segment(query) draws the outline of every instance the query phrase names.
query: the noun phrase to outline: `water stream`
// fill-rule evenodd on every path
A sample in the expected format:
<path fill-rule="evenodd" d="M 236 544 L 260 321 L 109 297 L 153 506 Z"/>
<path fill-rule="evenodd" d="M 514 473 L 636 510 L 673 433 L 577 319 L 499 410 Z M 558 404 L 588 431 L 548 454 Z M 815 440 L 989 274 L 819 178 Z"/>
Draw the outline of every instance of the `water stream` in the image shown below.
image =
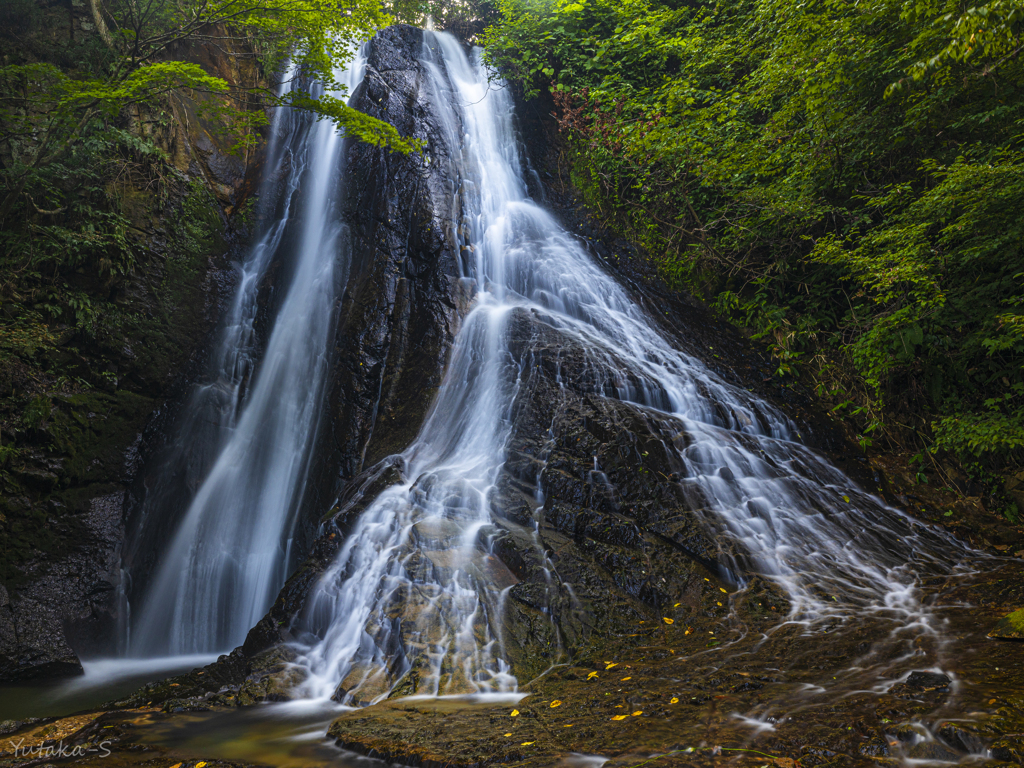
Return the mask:
<path fill-rule="evenodd" d="M 597 380 L 595 391 L 677 419 L 681 435 L 671 447 L 684 490 L 708 528 L 734 543 L 720 557 L 737 582 L 744 573 L 760 573 L 782 585 L 792 603 L 789 619 L 814 632 L 856 616 L 873 615 L 887 622 L 898 645 L 936 630 L 916 587 L 923 574 L 949 572 L 967 552 L 956 540 L 918 524 L 865 492 L 796 438 L 794 425 L 770 405 L 718 379 L 698 360 L 676 350 L 634 300 L 555 219 L 528 197 L 513 127 L 513 105 L 507 91 L 489 80 L 478 49 L 470 57 L 450 34 L 427 32 L 422 55 L 432 94 L 441 107 L 451 156 L 458 158 L 472 257 L 464 268 L 476 287 L 475 301 L 457 337 L 443 385 L 417 438 L 400 457 L 405 481 L 388 489 L 363 513 L 310 600 L 307 627 L 320 639 L 302 648 L 306 696 L 322 697 L 364 690 L 363 702 L 383 697 L 413 670 L 418 678 L 418 691 L 429 693 L 514 689 L 517 683 L 504 659 L 499 621 L 505 586 L 486 542 L 494 485 L 505 459 L 512 405 L 520 384 L 523 363 L 510 349 L 509 317 L 523 309 L 586 350 Z M 539 515 L 543 514 L 543 488 L 538 488 Z M 555 578 L 550 589 L 569 589 Z"/>
<path fill-rule="evenodd" d="M 243 266 L 225 329 L 211 363 L 212 376 L 195 390 L 179 440 L 188 447 L 198 443 L 215 448 L 214 458 L 159 563 L 133 623 L 129 647 L 131 655 L 148 656 L 229 650 L 243 641 L 247 631 L 266 611 L 287 576 L 295 517 L 303 496 L 311 452 L 321 414 L 336 299 L 347 277 L 346 242 L 336 207 L 341 190 L 343 137 L 329 120 L 316 122 L 297 112 L 280 110 L 275 118 L 262 199 L 276 205 L 271 223 L 257 240 Z M 260 285 L 274 261 L 291 267 L 288 281 L 258 366 L 254 358 Z M 335 75 L 350 92 L 362 79 L 366 56 L 361 49 L 347 69 Z"/>

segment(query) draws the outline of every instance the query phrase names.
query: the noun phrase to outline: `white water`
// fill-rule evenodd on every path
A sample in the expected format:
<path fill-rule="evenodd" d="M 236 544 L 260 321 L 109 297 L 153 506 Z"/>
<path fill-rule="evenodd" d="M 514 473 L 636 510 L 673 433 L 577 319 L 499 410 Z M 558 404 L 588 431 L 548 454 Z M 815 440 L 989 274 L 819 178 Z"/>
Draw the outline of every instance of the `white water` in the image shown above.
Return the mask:
<path fill-rule="evenodd" d="M 217 455 L 162 556 L 132 631 L 129 651 L 135 655 L 183 654 L 227 650 L 242 642 L 247 631 L 263 616 L 285 579 L 294 524 L 303 493 L 321 410 L 336 299 L 347 275 L 346 244 L 337 209 L 343 137 L 329 120 L 314 122 L 307 116 L 281 109 L 274 122 L 264 195 L 273 196 L 268 185 L 283 183 L 276 218 L 257 241 L 244 265 L 226 326 L 212 364 L 210 383 L 198 388 L 188 409 L 191 413 L 218 414 Z M 255 365 L 255 325 L 258 309 L 257 292 L 271 262 L 290 256 L 292 271 L 259 366 Z M 363 77 L 366 57 L 361 50 L 346 70 L 335 75 L 350 93 Z M 183 431 L 183 440 L 204 439 L 199 427 Z M 284 180 L 277 181 L 279 166 Z"/>
<path fill-rule="evenodd" d="M 299 663 L 308 670 L 304 693 L 317 698 L 360 691 L 359 702 L 382 697 L 415 669 L 419 694 L 514 690 L 517 684 L 505 662 L 499 626 L 507 574 L 479 536 L 491 519 L 489 498 L 505 457 L 511 407 L 521 371 L 509 348 L 507 321 L 513 309 L 524 308 L 589 351 L 591 366 L 605 377 L 598 390 L 676 418 L 688 439 L 673 446 L 682 484 L 708 527 L 736 541 L 740 554 L 722 556 L 734 573 L 759 572 L 780 583 L 792 599 L 791 619 L 812 626 L 866 612 L 891 620 L 894 631 L 931 632 L 929 613 L 921 606 L 915 584 L 920 571 L 948 569 L 964 551 L 948 538 L 917 525 L 863 491 L 810 450 L 792 440 L 792 424 L 770 406 L 716 378 L 700 361 L 675 350 L 635 302 L 550 215 L 527 197 L 512 124 L 512 104 L 506 90 L 491 86 L 477 50 L 471 62 L 452 36 L 427 32 L 424 58 L 437 107 L 450 109 L 445 128 L 460 168 L 473 253 L 467 276 L 476 282 L 476 299 L 457 336 L 443 384 L 418 437 L 400 458 L 405 481 L 384 491 L 362 514 L 309 601 L 307 624 L 320 639 L 305 649 Z"/>

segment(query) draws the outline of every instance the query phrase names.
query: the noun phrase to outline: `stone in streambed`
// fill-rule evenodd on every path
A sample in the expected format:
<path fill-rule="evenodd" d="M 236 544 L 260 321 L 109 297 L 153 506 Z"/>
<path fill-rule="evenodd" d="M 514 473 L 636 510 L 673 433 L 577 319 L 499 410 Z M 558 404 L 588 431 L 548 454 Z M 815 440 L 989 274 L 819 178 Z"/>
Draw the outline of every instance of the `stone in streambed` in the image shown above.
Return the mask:
<path fill-rule="evenodd" d="M 513 705 L 506 703 L 478 703 L 458 699 L 392 700 L 343 714 L 332 723 L 328 733 L 343 748 L 392 762 L 410 765 L 453 768 L 476 768 L 483 765 L 510 763 L 529 758 L 537 765 L 552 765 L 550 755 L 557 747 L 551 736 L 540 740 L 538 730 L 530 723 L 514 724 L 508 714 Z M 517 738 L 505 738 L 501 734 L 505 729 L 515 730 Z"/>
<path fill-rule="evenodd" d="M 910 688 L 924 690 L 940 689 L 948 687 L 952 682 L 950 678 L 944 674 L 924 671 L 913 671 L 906 680 L 905 685 Z"/>
<path fill-rule="evenodd" d="M 936 730 L 939 737 L 944 743 L 962 752 L 970 754 L 982 754 L 988 744 L 998 735 L 995 729 L 988 725 L 974 722 L 957 721 L 942 723 Z"/>
<path fill-rule="evenodd" d="M 999 621 L 988 635 L 990 637 L 1000 639 L 1024 640 L 1024 609 L 1020 609 L 1009 614 Z"/>
<path fill-rule="evenodd" d="M 285 645 L 260 654 L 252 659 L 249 674 L 239 688 L 237 694 L 237 704 L 247 706 L 264 701 L 291 701 L 295 696 L 295 691 L 305 679 L 306 674 L 303 668 L 294 665 L 295 653 Z"/>
<path fill-rule="evenodd" d="M 989 753 L 992 759 L 1020 765 L 1024 764 L 1024 737 L 1014 734 L 1010 734 L 997 740 L 990 745 Z"/>
<path fill-rule="evenodd" d="M 355 706 L 365 706 L 371 704 L 373 700 L 387 694 L 393 685 L 393 681 L 386 668 L 382 666 L 362 663 L 354 665 L 339 685 L 333 697 L 336 700 Z"/>
<path fill-rule="evenodd" d="M 948 693 L 951 679 L 944 674 L 925 671 L 913 671 L 904 682 L 895 684 L 888 692 L 892 695 L 906 700 L 937 699 Z"/>

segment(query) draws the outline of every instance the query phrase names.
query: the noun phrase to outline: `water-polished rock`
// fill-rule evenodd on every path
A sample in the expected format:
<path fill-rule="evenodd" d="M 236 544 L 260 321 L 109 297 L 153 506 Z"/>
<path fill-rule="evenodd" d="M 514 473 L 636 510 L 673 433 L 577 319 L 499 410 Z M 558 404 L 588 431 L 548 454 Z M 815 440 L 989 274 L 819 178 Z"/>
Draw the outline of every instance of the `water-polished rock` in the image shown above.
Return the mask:
<path fill-rule="evenodd" d="M 582 344 L 526 309 L 511 309 L 505 329 L 513 364 L 503 370 L 515 392 L 506 460 L 489 501 L 496 520 L 472 543 L 460 542 L 458 493 L 444 517 L 414 524 L 409 548 L 396 555 L 411 583 L 446 581 L 459 571 L 482 590 L 500 592 L 504 650 L 520 679 L 529 679 L 555 661 L 608 634 L 623 632 L 637 621 L 685 620 L 691 613 L 712 616 L 724 613 L 719 575 L 713 564 L 718 545 L 708 539 L 694 510 L 704 502 L 681 491 L 671 449 L 684 448 L 689 439 L 680 421 L 616 398 L 616 385 L 638 388 L 607 356 L 597 361 Z M 303 568 L 290 579 L 268 616 L 251 633 L 244 649 L 249 654 L 304 631 L 304 601 L 355 520 L 382 490 L 401 477 L 401 462 L 373 463 L 408 446 L 415 436 L 443 374 L 449 350 L 470 298 L 457 261 L 466 224 L 460 221 L 459 129 L 437 106 L 446 96 L 429 90 L 422 57 L 423 31 L 398 25 L 381 32 L 371 41 L 365 80 L 350 103 L 424 142 L 422 155 L 404 156 L 366 145 L 351 145 L 346 213 L 352 230 L 352 265 L 337 334 L 337 361 L 330 398 L 332 430 L 322 443 L 341 470 L 340 498 Z M 386 645 L 396 630 L 408 646 L 433 642 L 433 631 L 444 631 L 444 612 L 432 595 L 396 590 L 388 602 L 389 627 L 366 627 Z M 408 680 L 395 691 L 419 693 L 413 658 Z"/>
<path fill-rule="evenodd" d="M 403 450 L 416 435 L 442 376 L 461 313 L 467 308 L 469 297 L 459 278 L 459 215 L 458 178 L 452 166 L 433 94 L 425 89 L 426 79 L 416 52 L 423 43 L 421 30 L 397 25 L 383 31 L 371 40 L 365 79 L 349 101 L 354 108 L 394 125 L 402 135 L 421 140 L 424 152 L 404 155 L 362 143 L 352 143 L 348 151 L 345 214 L 353 235 L 351 268 L 337 331 L 336 363 L 329 400 L 332 425 L 329 445 L 336 451 L 343 476 L 349 478 L 390 454 Z"/>

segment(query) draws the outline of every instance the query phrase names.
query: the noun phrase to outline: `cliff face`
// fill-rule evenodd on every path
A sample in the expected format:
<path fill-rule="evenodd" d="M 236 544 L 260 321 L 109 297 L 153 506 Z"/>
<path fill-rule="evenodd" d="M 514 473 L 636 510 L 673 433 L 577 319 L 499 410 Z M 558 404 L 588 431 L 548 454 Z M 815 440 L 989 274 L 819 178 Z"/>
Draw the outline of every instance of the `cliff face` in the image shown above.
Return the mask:
<path fill-rule="evenodd" d="M 424 71 L 416 55 L 423 43 L 421 30 L 405 26 L 387 28 L 373 39 L 365 81 L 354 95 L 353 107 L 392 124 L 404 135 L 421 139 L 429 150 L 429 162 L 422 156 L 405 157 L 363 144 L 352 144 L 348 154 L 348 190 L 346 212 L 353 236 L 351 274 L 336 338 L 338 359 L 330 401 L 334 441 L 342 455 L 341 474 L 348 479 L 388 455 L 402 451 L 413 439 L 439 385 L 451 343 L 469 299 L 459 279 L 460 238 L 456 230 L 460 217 L 457 174 L 442 129 L 435 100 L 424 89 Z"/>
<path fill-rule="evenodd" d="M 234 280 L 229 258 L 244 217 L 237 216 L 258 177 L 259 152 L 233 156 L 227 149 L 236 141 L 188 95 L 176 92 L 151 108 L 120 115 L 118 128 L 153 145 L 158 152 L 143 163 L 129 157 L 103 190 L 108 210 L 129 221 L 127 236 L 135 254 L 134 270 L 123 276 L 94 277 L 83 267 L 61 276 L 65 284 L 102 307 L 100 321 L 85 329 L 55 319 L 47 327 L 55 343 L 34 353 L 0 348 L 0 539 L 0 681 L 80 673 L 79 655 L 109 653 L 124 609 L 121 597 L 121 558 L 125 532 L 124 497 L 130 478 L 162 440 L 162 428 L 201 357 Z M 21 4 L 28 8 L 24 30 L 12 39 L 9 29 L 3 41 L 5 58 L 75 66 L 67 57 L 100 45 L 84 5 Z M 198 47 L 173 53 L 235 82 L 252 83 L 258 74 L 250 58 Z M 0 322 L 14 328 L 33 298 L 5 285 Z M 112 158 L 96 157 L 97 166 Z"/>
<path fill-rule="evenodd" d="M 525 310 L 515 310 L 509 324 L 514 371 L 522 371 L 510 419 L 513 425 L 508 457 L 492 497 L 494 550 L 514 583 L 505 606 L 503 639 L 517 676 L 526 680 L 552 662 L 559 649 L 571 654 L 588 643 L 601 642 L 666 605 L 681 604 L 708 617 L 722 614 L 713 543 L 708 541 L 690 502 L 669 479 L 675 470 L 662 443 L 682 431 L 677 421 L 602 395 L 596 382 L 616 372 L 596 370 L 579 344 Z M 446 130 L 433 93 L 426 92 L 421 30 L 401 26 L 389 28 L 372 39 L 365 83 L 355 92 L 351 104 L 426 142 L 430 162 L 386 153 L 364 145 L 351 145 L 348 154 L 347 213 L 353 236 L 353 261 L 338 328 L 334 385 L 330 399 L 331 430 L 324 448 L 336 457 L 324 463 L 323 501 L 332 490 L 339 501 L 324 520 L 310 557 L 288 582 L 270 612 L 250 634 L 242 651 L 250 657 L 304 630 L 302 612 L 311 587 L 332 560 L 356 518 L 380 492 L 401 477 L 401 465 L 385 458 L 406 448 L 417 433 L 443 373 L 448 350 L 470 298 L 459 274 L 460 172 L 454 158 L 461 150 L 461 130 Z M 573 601 L 557 597 L 548 587 L 552 567 L 576 590 Z M 592 481 L 595 456 L 609 476 L 604 485 Z M 535 517 L 539 488 L 547 500 L 542 518 Z M 402 693 L 418 692 L 412 678 L 401 686 Z M 332 467 L 341 482 L 327 483 Z"/>

